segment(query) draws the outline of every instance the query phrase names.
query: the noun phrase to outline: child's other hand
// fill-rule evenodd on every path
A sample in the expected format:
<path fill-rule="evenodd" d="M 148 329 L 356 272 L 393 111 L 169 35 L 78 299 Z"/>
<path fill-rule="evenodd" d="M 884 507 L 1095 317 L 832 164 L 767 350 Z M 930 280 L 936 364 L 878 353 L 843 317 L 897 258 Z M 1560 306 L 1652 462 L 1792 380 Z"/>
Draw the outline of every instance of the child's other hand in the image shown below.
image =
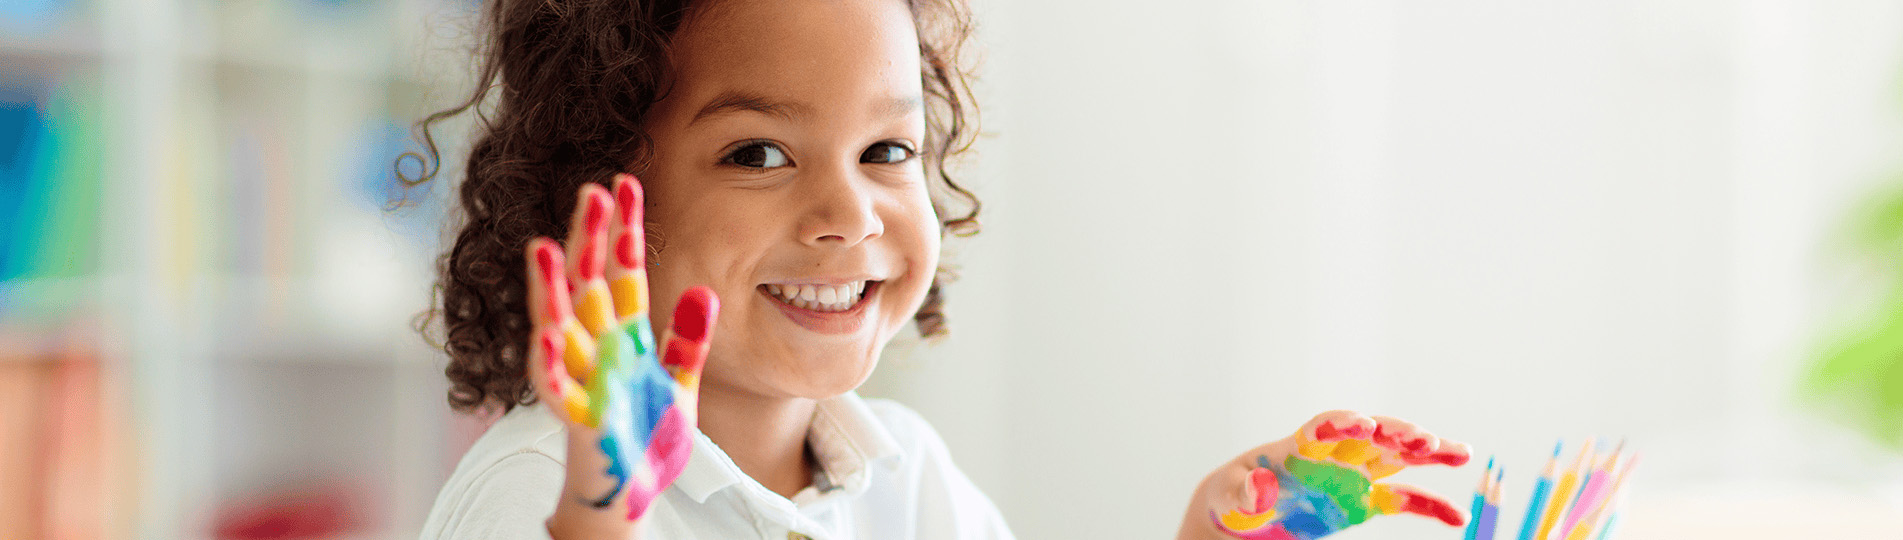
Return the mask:
<path fill-rule="evenodd" d="M 534 239 L 527 246 L 528 297 L 533 325 L 527 369 L 537 396 L 565 425 L 568 438 L 565 482 L 560 503 L 547 525 L 553 538 L 627 538 L 651 502 L 677 478 L 691 453 L 699 379 L 719 303 L 711 290 L 698 286 L 683 293 L 659 350 L 650 325 L 640 185 L 629 175 L 617 175 L 613 195 L 599 185 L 587 182 L 580 190 L 565 250 L 547 237 Z"/>
<path fill-rule="evenodd" d="M 1310 420 L 1293 435 L 1246 452 L 1206 477 L 1193 499 L 1179 533 L 1179 539 L 1216 539 L 1231 537 L 1255 540 L 1309 540 L 1326 536 L 1380 514 L 1410 513 L 1435 518 L 1451 526 L 1463 525 L 1466 517 L 1444 498 L 1410 486 L 1375 482 L 1411 466 L 1436 464 L 1458 466 L 1467 463 L 1471 452 L 1467 445 L 1441 439 L 1405 421 L 1388 417 L 1368 417 L 1352 411 L 1329 411 Z"/>

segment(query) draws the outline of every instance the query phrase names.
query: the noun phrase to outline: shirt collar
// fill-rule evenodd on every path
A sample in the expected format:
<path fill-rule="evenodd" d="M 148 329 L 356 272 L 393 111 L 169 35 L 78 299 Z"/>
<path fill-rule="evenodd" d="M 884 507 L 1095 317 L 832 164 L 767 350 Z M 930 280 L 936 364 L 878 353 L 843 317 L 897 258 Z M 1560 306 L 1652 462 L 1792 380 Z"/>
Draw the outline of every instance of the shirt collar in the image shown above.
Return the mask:
<path fill-rule="evenodd" d="M 900 447 L 890 433 L 855 392 L 848 393 L 818 401 L 807 437 L 826 483 L 851 493 L 862 492 L 870 483 L 870 464 L 886 458 L 900 458 Z M 703 503 L 714 493 L 739 484 L 758 484 L 743 473 L 725 452 L 699 431 L 695 429 L 693 450 L 688 463 L 673 487 L 699 503 Z"/>

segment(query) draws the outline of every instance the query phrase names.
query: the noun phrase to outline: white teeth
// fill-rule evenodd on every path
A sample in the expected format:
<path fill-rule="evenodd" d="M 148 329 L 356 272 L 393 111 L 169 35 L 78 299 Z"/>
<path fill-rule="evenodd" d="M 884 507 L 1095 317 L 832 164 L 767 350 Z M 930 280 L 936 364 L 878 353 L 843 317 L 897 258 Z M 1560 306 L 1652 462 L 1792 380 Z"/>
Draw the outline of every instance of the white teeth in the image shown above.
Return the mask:
<path fill-rule="evenodd" d="M 766 284 L 766 290 L 786 303 L 799 308 L 824 312 L 844 311 L 850 309 L 860 301 L 867 284 L 864 280 L 848 284 L 832 286 L 826 285 Z"/>

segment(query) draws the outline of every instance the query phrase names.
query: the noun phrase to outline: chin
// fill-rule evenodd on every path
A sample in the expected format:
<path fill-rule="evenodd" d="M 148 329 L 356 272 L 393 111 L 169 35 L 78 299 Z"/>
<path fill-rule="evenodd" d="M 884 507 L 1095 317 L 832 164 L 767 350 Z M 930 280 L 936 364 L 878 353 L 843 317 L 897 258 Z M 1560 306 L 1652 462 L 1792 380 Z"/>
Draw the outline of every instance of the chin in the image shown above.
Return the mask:
<path fill-rule="evenodd" d="M 856 389 L 867 380 L 877 363 L 878 355 L 876 350 L 870 352 L 862 350 L 836 350 L 812 351 L 808 354 L 785 357 L 789 369 L 775 370 L 779 380 L 770 382 L 777 388 L 794 396 L 811 399 L 823 399 L 837 396 Z"/>

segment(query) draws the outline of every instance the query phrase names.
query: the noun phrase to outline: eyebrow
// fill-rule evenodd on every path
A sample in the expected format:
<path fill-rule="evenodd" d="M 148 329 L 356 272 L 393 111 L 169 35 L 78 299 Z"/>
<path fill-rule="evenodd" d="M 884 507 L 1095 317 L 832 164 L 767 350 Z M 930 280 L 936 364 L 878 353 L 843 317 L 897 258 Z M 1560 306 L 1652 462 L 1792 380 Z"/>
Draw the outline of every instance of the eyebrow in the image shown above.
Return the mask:
<path fill-rule="evenodd" d="M 812 108 L 804 103 L 776 100 L 762 95 L 739 92 L 726 92 L 717 96 L 700 109 L 689 122 L 690 126 L 708 117 L 745 112 L 754 112 L 766 114 L 790 121 L 809 115 Z M 908 115 L 922 108 L 922 99 L 918 95 L 883 99 L 875 108 L 875 113 L 886 118 Z"/>
<path fill-rule="evenodd" d="M 778 101 L 760 95 L 734 92 L 728 92 L 719 95 L 698 111 L 689 123 L 691 125 L 709 117 L 748 111 L 763 113 L 791 121 L 807 114 L 811 108 L 799 103 Z"/>

